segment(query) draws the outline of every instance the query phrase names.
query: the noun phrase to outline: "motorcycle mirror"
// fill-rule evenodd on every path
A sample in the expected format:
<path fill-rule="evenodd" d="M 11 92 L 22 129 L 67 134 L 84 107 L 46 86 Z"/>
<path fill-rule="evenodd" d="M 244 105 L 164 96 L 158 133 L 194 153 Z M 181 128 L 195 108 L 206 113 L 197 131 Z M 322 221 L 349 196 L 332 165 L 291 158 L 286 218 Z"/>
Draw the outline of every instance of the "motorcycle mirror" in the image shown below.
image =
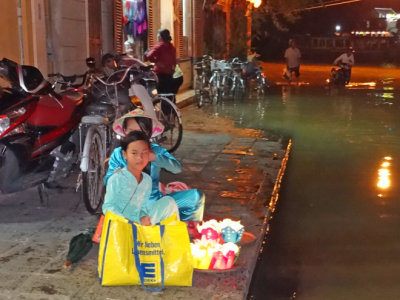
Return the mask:
<path fill-rule="evenodd" d="M 92 69 L 95 68 L 96 64 L 95 58 L 91 57 L 88 57 L 86 60 L 86 64 L 88 68 Z"/>
<path fill-rule="evenodd" d="M 23 65 L 18 67 L 18 75 L 20 86 L 27 92 L 32 93 L 36 93 L 40 91 L 47 83 L 40 71 L 40 70 L 35 67 L 31 66 Z"/>
<path fill-rule="evenodd" d="M 0 76 L 4 76 L 4 74 L 7 74 L 7 68 L 3 62 L 1 60 L 0 62 Z"/>

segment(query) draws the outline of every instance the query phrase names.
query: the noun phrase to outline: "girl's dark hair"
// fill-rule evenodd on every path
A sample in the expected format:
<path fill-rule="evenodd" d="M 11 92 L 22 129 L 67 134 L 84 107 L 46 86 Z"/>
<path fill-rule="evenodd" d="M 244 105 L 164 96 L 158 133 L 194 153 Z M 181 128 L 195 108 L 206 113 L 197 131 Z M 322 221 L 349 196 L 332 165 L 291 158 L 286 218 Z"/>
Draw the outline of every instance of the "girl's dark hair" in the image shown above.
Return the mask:
<path fill-rule="evenodd" d="M 110 53 L 107 53 L 103 55 L 102 58 L 102 65 L 105 66 L 105 65 L 107 61 L 107 60 L 111 59 L 115 60 L 115 59 L 114 55 Z"/>
<path fill-rule="evenodd" d="M 132 131 L 123 138 L 121 142 L 121 147 L 123 151 L 126 151 L 128 147 L 129 144 L 136 141 L 145 141 L 148 145 L 150 149 L 150 143 L 147 137 L 143 132 L 139 131 Z"/>
<path fill-rule="evenodd" d="M 158 34 L 164 42 L 170 42 L 172 39 L 170 33 L 168 29 L 159 29 L 158 32 Z"/>
<path fill-rule="evenodd" d="M 133 119 L 135 119 L 139 126 L 141 130 L 147 137 L 147 139 L 150 139 L 152 134 L 152 121 L 150 118 L 144 117 L 136 117 Z M 123 122 L 123 128 L 124 132 L 125 132 L 127 125 L 127 121 L 132 118 L 125 118 Z"/>

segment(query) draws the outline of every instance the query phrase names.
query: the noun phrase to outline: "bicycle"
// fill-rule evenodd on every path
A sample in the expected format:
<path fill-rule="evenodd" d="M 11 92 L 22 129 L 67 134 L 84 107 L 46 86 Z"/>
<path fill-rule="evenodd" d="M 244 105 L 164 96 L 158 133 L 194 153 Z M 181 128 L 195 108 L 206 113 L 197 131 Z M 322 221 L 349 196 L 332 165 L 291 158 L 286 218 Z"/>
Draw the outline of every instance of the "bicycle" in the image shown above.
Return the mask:
<path fill-rule="evenodd" d="M 212 58 L 210 56 L 204 55 L 202 61 L 195 64 L 196 77 L 194 87 L 195 93 L 195 97 L 197 104 L 200 109 L 206 101 L 212 102 L 212 97 L 210 89 L 211 67 Z"/>
<path fill-rule="evenodd" d="M 242 69 L 242 64 L 243 63 L 238 60 L 234 59 L 232 62 L 232 84 L 230 92 L 234 100 L 237 100 L 243 97 L 245 93 L 245 86 L 244 81 L 242 77 L 242 73 L 243 67 Z"/>
<path fill-rule="evenodd" d="M 118 86 L 125 81 L 130 70 L 128 67 L 124 72 L 120 80 L 112 82 L 105 81 L 93 74 L 92 75 L 88 85 L 88 91 L 92 93 L 97 93 L 97 101 L 88 107 L 88 115 L 84 116 L 79 127 L 80 146 L 80 169 L 81 171 L 77 181 L 77 189 L 81 186 L 81 195 L 86 208 L 91 214 L 96 214 L 104 200 L 105 188 L 103 181 L 106 172 L 107 158 L 115 147 L 116 141 L 115 134 L 112 129 L 113 121 L 121 116 L 120 106 L 118 99 Z M 110 97 L 107 87 L 114 87 L 114 98 Z M 105 87 L 105 92 L 102 93 L 102 89 L 95 85 L 94 80 L 95 80 Z M 98 94 L 99 90 L 101 95 Z"/>
<path fill-rule="evenodd" d="M 179 146 L 182 140 L 183 134 L 183 129 L 181 115 L 178 108 L 175 103 L 175 94 L 158 94 L 157 89 L 157 84 L 158 80 L 157 75 L 153 72 L 153 68 L 151 65 L 147 66 L 142 61 L 135 59 L 138 66 L 130 78 L 130 96 L 134 96 L 139 99 L 139 103 L 134 103 L 135 106 L 142 106 L 143 110 L 150 116 L 158 120 L 164 127 L 164 131 L 151 139 L 151 142 L 159 144 L 171 153 L 175 151 Z"/>
<path fill-rule="evenodd" d="M 226 80 L 227 71 L 229 70 L 229 66 L 227 64 L 224 60 L 216 61 L 218 60 L 213 60 L 211 66 L 212 71 L 212 75 L 209 81 L 212 100 L 212 103 L 215 104 L 222 98 L 224 97 L 226 88 L 226 84 L 228 83 Z"/>
<path fill-rule="evenodd" d="M 196 77 L 194 86 L 196 103 L 199 108 L 203 106 L 205 97 L 209 98 L 209 93 L 206 89 L 206 77 L 204 71 L 203 73 L 203 68 L 200 63 L 195 65 Z"/>

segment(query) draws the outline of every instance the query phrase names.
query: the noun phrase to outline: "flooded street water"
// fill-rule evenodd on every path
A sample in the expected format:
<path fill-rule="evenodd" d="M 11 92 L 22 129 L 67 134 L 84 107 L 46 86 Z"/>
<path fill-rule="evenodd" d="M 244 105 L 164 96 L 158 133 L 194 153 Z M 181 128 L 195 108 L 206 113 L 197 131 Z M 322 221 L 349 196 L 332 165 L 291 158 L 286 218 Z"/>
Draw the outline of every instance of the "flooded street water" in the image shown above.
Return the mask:
<path fill-rule="evenodd" d="M 400 240 L 398 231 L 400 227 L 400 189 L 398 184 L 400 175 L 400 96 L 398 88 L 392 80 L 383 80 L 374 85 L 363 84 L 342 90 L 329 90 L 321 86 L 308 85 L 297 87 L 273 86 L 263 99 L 252 98 L 238 102 L 226 101 L 214 107 L 210 106 L 203 108 L 210 112 L 234 119 L 239 126 L 266 130 L 272 138 L 278 137 L 291 138 L 293 143 L 286 175 L 265 247 L 258 263 L 249 294 L 251 299 L 400 299 Z"/>

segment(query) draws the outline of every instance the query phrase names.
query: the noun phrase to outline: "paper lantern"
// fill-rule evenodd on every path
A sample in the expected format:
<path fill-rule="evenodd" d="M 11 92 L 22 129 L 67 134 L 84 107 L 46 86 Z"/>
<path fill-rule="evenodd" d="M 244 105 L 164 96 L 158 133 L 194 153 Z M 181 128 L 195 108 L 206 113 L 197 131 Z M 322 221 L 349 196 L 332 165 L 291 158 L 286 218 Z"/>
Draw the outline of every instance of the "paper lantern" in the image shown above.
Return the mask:
<path fill-rule="evenodd" d="M 221 234 L 224 242 L 229 242 L 236 243 L 240 242 L 244 232 L 244 226 L 239 222 L 241 221 L 233 221 L 230 219 L 224 219 L 220 224 Z"/>

